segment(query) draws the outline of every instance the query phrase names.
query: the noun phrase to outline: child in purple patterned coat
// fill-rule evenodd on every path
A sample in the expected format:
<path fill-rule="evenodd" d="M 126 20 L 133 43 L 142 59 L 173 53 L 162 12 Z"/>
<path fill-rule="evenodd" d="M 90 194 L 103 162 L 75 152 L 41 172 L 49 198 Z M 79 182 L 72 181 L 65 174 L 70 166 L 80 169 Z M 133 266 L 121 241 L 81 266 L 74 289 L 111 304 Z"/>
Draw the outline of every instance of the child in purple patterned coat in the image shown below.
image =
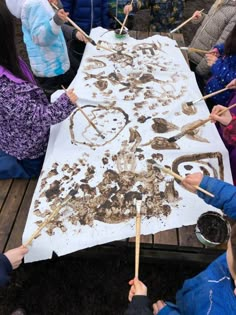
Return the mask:
<path fill-rule="evenodd" d="M 40 173 L 46 150 L 49 136 L 50 126 L 59 123 L 69 116 L 75 108 L 74 102 L 76 102 L 77 97 L 72 90 L 58 98 L 58 100 L 52 104 L 48 102 L 47 98 L 42 89 L 37 86 L 27 66 L 17 55 L 15 43 L 14 23 L 11 14 L 4 3 L 0 3 L 0 105 L 0 179 L 13 178 L 28 178 L 37 177 Z"/>

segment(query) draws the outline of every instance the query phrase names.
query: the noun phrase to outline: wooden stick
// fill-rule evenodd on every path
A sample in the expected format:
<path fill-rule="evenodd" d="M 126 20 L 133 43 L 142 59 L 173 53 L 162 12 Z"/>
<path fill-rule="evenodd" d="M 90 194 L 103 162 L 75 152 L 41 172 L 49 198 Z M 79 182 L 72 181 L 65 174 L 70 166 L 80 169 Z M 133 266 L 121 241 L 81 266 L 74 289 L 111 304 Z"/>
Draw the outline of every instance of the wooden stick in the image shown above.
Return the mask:
<path fill-rule="evenodd" d="M 211 93 L 204 96 L 194 101 L 188 102 L 185 103 L 189 106 L 193 105 L 198 102 L 202 100 L 205 100 L 215 95 L 219 94 L 228 90 L 229 88 L 226 87 L 222 89 Z"/>
<path fill-rule="evenodd" d="M 184 136 L 185 135 L 189 133 L 203 125 L 212 120 L 210 119 L 212 118 L 208 118 L 203 120 L 202 121 L 197 123 L 192 127 L 181 132 L 175 136 L 171 137 L 168 139 L 166 139 L 170 142 L 174 142 L 178 140 Z M 236 103 L 222 110 L 218 113 L 218 115 L 222 115 L 225 112 L 230 110 L 235 107 L 236 107 Z"/>
<path fill-rule="evenodd" d="M 181 181 L 184 179 L 184 178 L 179 175 L 171 170 L 171 169 L 166 168 L 163 166 L 159 164 L 157 164 L 157 168 L 158 167 L 164 172 L 168 174 L 173 176 L 175 178 Z M 215 196 L 211 193 L 200 187 L 196 185 L 193 185 L 193 187 L 202 192 L 211 197 L 213 197 Z"/>
<path fill-rule="evenodd" d="M 208 51 L 195 48 L 191 47 L 180 47 L 179 46 L 180 50 L 185 50 L 191 52 L 196 52 L 206 54 L 215 54 L 215 51 Z"/>
<path fill-rule="evenodd" d="M 177 27 L 174 29 L 170 31 L 170 33 L 174 33 L 175 32 L 181 28 L 189 22 L 194 18 L 193 14 L 192 16 Z M 199 12 L 203 12 L 205 10 L 203 9 Z"/>
<path fill-rule="evenodd" d="M 137 200 L 136 203 L 136 232 L 135 249 L 135 278 L 139 278 L 139 269 L 140 251 L 140 243 L 141 225 L 141 210 L 142 200 Z"/>
<path fill-rule="evenodd" d="M 128 12 L 125 17 L 120 30 L 120 33 L 121 35 L 124 28 L 128 18 L 129 14 Z M 133 4 L 133 0 L 132 0 L 130 4 L 131 6 Z"/>
<path fill-rule="evenodd" d="M 96 131 L 101 138 L 104 139 L 105 139 L 105 137 L 92 121 L 83 110 L 78 103 L 77 101 L 75 105 L 77 106 L 77 107 L 81 112 L 86 119 L 89 123 Z M 63 85 L 62 87 L 66 94 L 67 94 L 67 91 Z"/>
<path fill-rule="evenodd" d="M 122 26 L 122 23 L 116 16 L 112 15 L 112 16 L 118 23 L 119 24 Z M 128 30 L 128 28 L 124 26 L 125 29 Z"/>
<path fill-rule="evenodd" d="M 34 239 L 38 237 L 40 234 L 42 230 L 59 212 L 63 205 L 65 205 L 73 196 L 71 195 L 65 199 L 61 204 L 57 206 L 53 212 L 47 217 L 31 236 L 28 240 L 23 246 L 27 247 L 30 246 Z"/>

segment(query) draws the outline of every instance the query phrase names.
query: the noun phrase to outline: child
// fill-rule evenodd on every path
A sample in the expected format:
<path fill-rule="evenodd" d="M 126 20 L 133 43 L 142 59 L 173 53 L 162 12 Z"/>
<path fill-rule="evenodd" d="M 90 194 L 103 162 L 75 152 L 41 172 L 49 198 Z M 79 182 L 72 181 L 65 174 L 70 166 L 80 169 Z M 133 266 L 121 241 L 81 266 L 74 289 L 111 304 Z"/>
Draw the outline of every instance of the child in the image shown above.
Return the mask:
<path fill-rule="evenodd" d="M 18 268 L 21 263 L 24 256 L 28 251 L 27 247 L 21 246 L 20 247 L 12 249 L 8 251 L 3 254 L 0 254 L 0 287 L 4 286 L 9 282 L 10 274 L 12 270 Z M 13 315 L 26 315 L 25 311 L 21 308 L 19 308 L 10 314 Z"/>
<path fill-rule="evenodd" d="M 108 0 L 80 0 L 82 1 L 76 0 L 63 0 L 61 1 L 66 12 L 68 12 L 71 19 L 88 34 L 90 33 L 91 29 L 100 26 L 107 28 L 109 27 L 108 6 Z"/>
<path fill-rule="evenodd" d="M 77 101 L 77 97 L 72 91 L 68 92 L 70 99 L 64 93 L 54 104 L 49 104 L 47 98 L 43 92 L 36 84 L 31 74 L 26 65 L 22 60 L 18 58 L 16 50 L 13 19 L 9 11 L 5 5 L 0 2 L 0 102 L 0 178 L 29 178 L 38 176 L 41 169 L 48 142 L 50 126 L 66 119 L 75 108 L 73 102 Z"/>
<path fill-rule="evenodd" d="M 236 22 L 236 6 L 234 0 L 216 0 L 209 11 L 207 15 L 198 11 L 195 12 L 195 22 L 201 22 L 201 25 L 195 35 L 190 45 L 192 47 L 200 49 L 209 51 L 216 44 L 224 42 L 227 37 L 232 30 Z M 196 73 L 202 77 L 207 78 L 209 77 L 209 68 L 207 64 L 203 54 L 197 53 L 190 53 L 189 56 L 190 61 L 194 64 L 196 69 Z"/>
<path fill-rule="evenodd" d="M 177 292 L 176 299 L 176 305 L 158 300 L 153 306 L 153 313 L 151 310 L 149 301 L 147 297 L 147 290 L 143 283 L 137 279 L 131 280 L 130 284 L 131 286 L 129 296 L 130 304 L 124 315 L 133 315 L 137 314 L 148 315 L 156 314 L 161 315 L 200 315 L 204 314 L 211 315 L 234 314 L 236 313 L 236 230 L 236 223 L 232 228 L 231 235 L 226 253 L 220 256 L 208 266 L 209 267 L 193 278 L 185 281 L 182 289 Z M 236 202 L 236 188 L 233 186 L 217 179 L 204 176 L 200 173 L 196 173 L 187 176 L 182 183 L 188 189 L 196 191 L 199 197 L 203 199 L 207 203 L 224 210 L 225 214 L 236 219 L 236 212 L 235 208 Z M 194 189 L 192 185 L 198 185 L 214 194 L 214 198 L 208 196 L 201 192 Z"/>
<path fill-rule="evenodd" d="M 61 26 L 66 20 L 68 14 L 62 9 L 55 14 L 54 11 L 49 2 L 51 1 L 43 0 L 39 1 L 33 0 L 6 0 L 7 5 L 12 14 L 16 17 L 21 19 L 23 35 L 27 50 L 31 68 L 33 73 L 43 89 L 50 95 L 55 91 L 61 88 L 61 85 L 68 86 L 76 74 L 70 66 L 66 42 L 62 30 Z M 80 39 L 84 39 L 79 33 L 75 35 Z"/>
<path fill-rule="evenodd" d="M 129 14 L 128 20 L 126 25 L 128 29 L 132 29 L 134 25 L 133 26 L 134 20 L 134 15 L 137 10 L 141 7 L 141 1 L 135 0 L 134 0 L 132 5 L 131 6 L 130 1 L 124 0 L 108 0 L 109 9 L 110 17 L 111 15 L 110 24 L 110 28 L 120 28 L 122 26 L 118 25 L 118 27 L 117 27 L 117 23 L 113 17 L 114 15 L 122 23 L 124 19 L 126 14 Z"/>
<path fill-rule="evenodd" d="M 219 116 L 218 113 L 226 107 L 219 105 L 215 106 L 214 106 L 210 115 L 210 118 L 212 118 L 212 122 L 218 122 L 221 124 L 218 128 L 218 130 L 227 149 L 228 149 L 230 161 L 231 170 L 234 183 L 236 186 L 236 116 L 232 116 L 230 112 L 228 111 L 224 112 L 223 114 Z M 232 99 L 230 103 L 231 104 L 236 104 L 236 94 Z M 234 110 L 234 115 L 235 113 L 235 108 Z"/>
<path fill-rule="evenodd" d="M 233 29 L 227 38 L 224 44 L 221 44 L 214 46 L 215 54 L 206 54 L 207 63 L 211 68 L 212 77 L 208 81 L 205 89 L 207 95 L 218 90 L 222 89 L 236 77 L 236 23 Z M 230 89 L 226 91 L 210 98 L 213 104 L 220 104 L 225 105 L 228 103 L 234 92 L 234 91 Z"/>

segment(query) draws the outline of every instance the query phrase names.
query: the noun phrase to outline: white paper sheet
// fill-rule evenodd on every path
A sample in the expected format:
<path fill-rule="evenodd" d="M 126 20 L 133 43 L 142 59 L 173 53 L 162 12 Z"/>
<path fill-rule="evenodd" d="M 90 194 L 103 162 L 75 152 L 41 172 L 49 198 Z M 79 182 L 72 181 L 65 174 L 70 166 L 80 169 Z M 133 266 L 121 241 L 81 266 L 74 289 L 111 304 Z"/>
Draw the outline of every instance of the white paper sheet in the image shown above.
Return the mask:
<path fill-rule="evenodd" d="M 142 40 L 136 40 L 128 37 L 123 41 L 115 39 L 114 34 L 101 28 L 95 28 L 90 35 L 96 42 L 101 40 L 112 49 L 122 48 L 122 53 L 116 54 L 96 48 L 88 44 L 78 73 L 71 85 L 79 96 L 79 103 L 85 112 L 106 138 L 102 139 L 78 110 L 62 123 L 52 127 L 47 153 L 42 173 L 37 185 L 30 209 L 24 233 L 23 240 L 27 240 L 49 213 L 59 207 L 59 214 L 34 242 L 25 260 L 27 262 L 50 258 L 53 250 L 60 256 L 85 248 L 135 235 L 135 211 L 134 200 L 141 194 L 144 200 L 142 208 L 142 234 L 150 234 L 169 229 L 194 224 L 201 213 L 213 209 L 195 195 L 185 190 L 170 176 L 160 172 L 155 163 L 170 167 L 182 176 L 198 171 L 232 182 L 228 154 L 214 125 L 209 123 L 201 127 L 194 140 L 186 136 L 171 145 L 175 147 L 166 149 L 167 141 L 161 146 L 162 138 L 168 138 L 180 132 L 182 127 L 197 120 L 208 118 L 209 112 L 203 101 L 197 103 L 193 109 L 194 114 L 184 114 L 182 109 L 183 104 L 201 97 L 194 75 L 189 69 L 175 41 L 166 37 L 156 36 Z M 60 208 L 60 204 L 70 195 L 70 200 Z M 132 64 L 128 65 L 124 55 L 128 55 L 128 59 Z"/>

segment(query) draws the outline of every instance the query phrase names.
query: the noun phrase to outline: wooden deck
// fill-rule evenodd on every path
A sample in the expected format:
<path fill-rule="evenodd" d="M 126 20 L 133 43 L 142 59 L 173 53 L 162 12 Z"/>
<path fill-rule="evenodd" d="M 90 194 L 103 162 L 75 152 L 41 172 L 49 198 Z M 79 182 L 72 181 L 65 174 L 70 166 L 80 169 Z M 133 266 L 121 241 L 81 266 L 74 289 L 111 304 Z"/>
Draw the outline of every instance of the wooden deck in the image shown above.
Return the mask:
<path fill-rule="evenodd" d="M 36 180 L 0 180 L 0 249 L 2 252 L 20 245 L 23 232 L 32 198 L 37 182 Z M 154 235 L 141 236 L 141 256 L 149 258 L 184 260 L 210 262 L 224 250 L 224 248 L 214 248 L 216 249 L 204 248 L 198 241 L 194 232 L 194 226 L 187 226 L 158 233 Z M 89 249 L 84 250 L 77 252 L 80 254 L 101 254 L 101 252 L 106 252 L 109 254 L 118 249 L 130 252 L 130 249 L 134 247 L 134 238 L 123 240 L 102 245 Z M 155 34 L 144 32 L 131 32 L 130 36 L 141 39 Z M 184 42 L 182 34 L 175 34 L 171 36 L 177 41 L 180 46 L 184 46 Z M 185 56 L 187 61 L 187 54 Z"/>

